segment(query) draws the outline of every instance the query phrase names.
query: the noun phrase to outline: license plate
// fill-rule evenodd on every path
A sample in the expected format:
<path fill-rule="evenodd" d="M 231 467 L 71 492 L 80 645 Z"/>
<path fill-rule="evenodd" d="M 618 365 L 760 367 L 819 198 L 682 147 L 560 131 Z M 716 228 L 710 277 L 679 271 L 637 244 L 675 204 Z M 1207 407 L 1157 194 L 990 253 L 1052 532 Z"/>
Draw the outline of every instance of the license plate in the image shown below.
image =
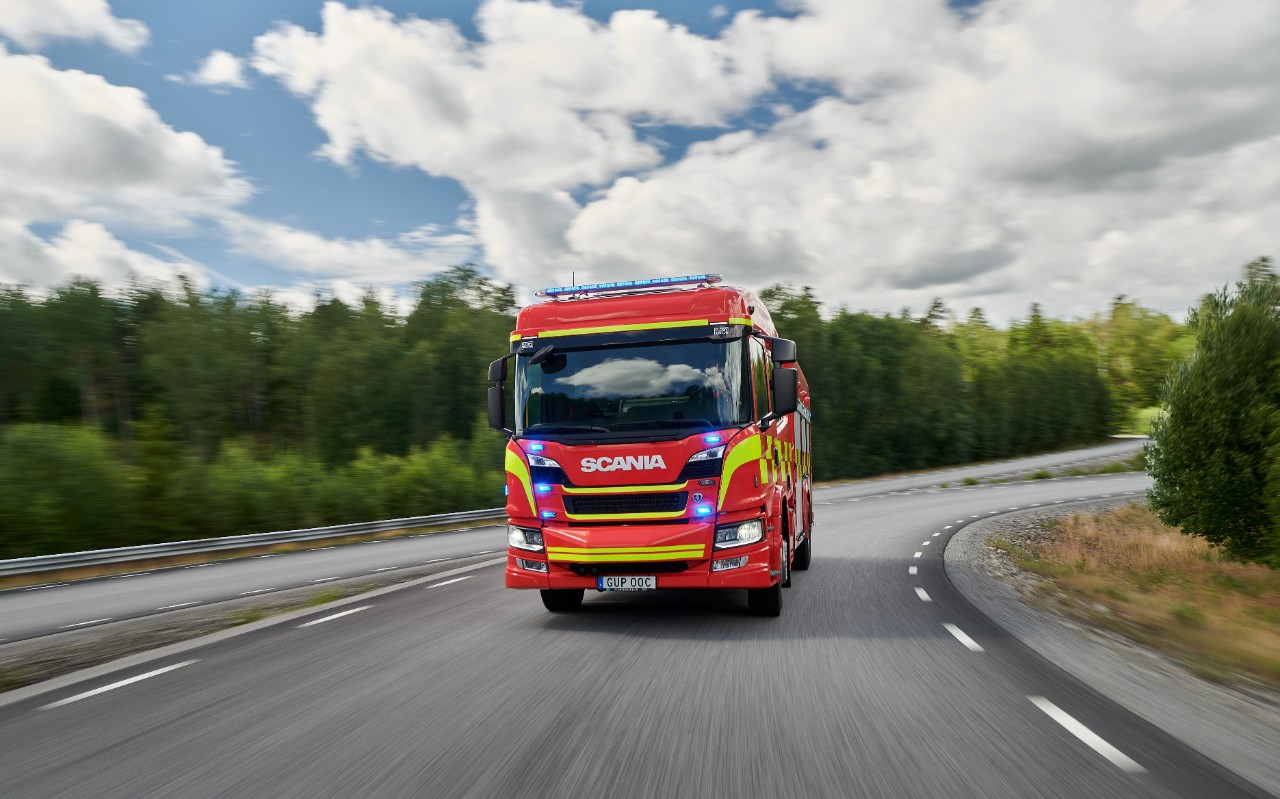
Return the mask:
<path fill-rule="evenodd" d="M 609 575 L 609 576 L 598 576 L 598 590 L 607 591 L 639 591 L 656 589 L 656 576 Z"/>

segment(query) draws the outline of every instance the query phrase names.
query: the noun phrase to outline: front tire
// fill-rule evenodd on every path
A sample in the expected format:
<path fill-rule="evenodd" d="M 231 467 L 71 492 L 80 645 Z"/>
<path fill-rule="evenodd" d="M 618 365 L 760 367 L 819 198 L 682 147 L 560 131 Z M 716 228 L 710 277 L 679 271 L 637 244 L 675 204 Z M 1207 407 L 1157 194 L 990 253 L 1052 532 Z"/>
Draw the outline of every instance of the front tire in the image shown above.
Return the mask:
<path fill-rule="evenodd" d="M 780 616 L 782 604 L 782 591 L 784 583 L 788 577 L 788 557 L 787 544 L 784 538 L 782 543 L 781 558 L 781 572 L 778 582 L 768 588 L 747 590 L 748 607 L 752 615 L 762 617 L 776 617 Z"/>
<path fill-rule="evenodd" d="M 579 609 L 584 597 L 585 589 L 542 589 L 540 592 L 543 604 L 548 611 L 555 612 L 569 612 Z"/>
<path fill-rule="evenodd" d="M 796 549 L 794 559 L 792 566 L 794 570 L 804 571 L 809 569 L 811 561 L 811 556 L 812 552 L 811 547 L 812 529 L 810 528 L 804 540 Z"/>

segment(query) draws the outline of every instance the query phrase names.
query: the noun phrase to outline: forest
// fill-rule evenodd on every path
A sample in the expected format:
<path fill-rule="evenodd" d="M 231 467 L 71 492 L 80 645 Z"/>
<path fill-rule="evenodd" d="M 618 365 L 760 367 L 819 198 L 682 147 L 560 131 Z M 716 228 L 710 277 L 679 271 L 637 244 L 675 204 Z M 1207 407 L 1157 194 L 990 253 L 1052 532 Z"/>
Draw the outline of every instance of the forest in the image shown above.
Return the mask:
<path fill-rule="evenodd" d="M 369 293 L 356 305 L 320 295 L 306 312 L 293 311 L 268 294 L 139 285 L 113 294 L 79 279 L 47 293 L 0 287 L 0 558 L 495 507 L 502 502 L 502 437 L 484 424 L 485 366 L 505 351 L 517 307 L 514 289 L 461 265 L 420 283 L 407 311 L 386 307 Z M 1165 374 L 1195 348 L 1189 328 L 1124 296 L 1086 320 L 1049 319 L 1033 304 L 1026 318 L 998 327 L 977 308 L 959 316 L 937 300 L 924 316 L 884 315 L 821 307 L 811 289 L 778 284 L 761 293 L 783 336 L 794 339 L 814 397 L 817 480 L 832 480 L 1017 455 L 1098 441 L 1114 431 L 1135 428 L 1140 410 L 1157 404 Z"/>

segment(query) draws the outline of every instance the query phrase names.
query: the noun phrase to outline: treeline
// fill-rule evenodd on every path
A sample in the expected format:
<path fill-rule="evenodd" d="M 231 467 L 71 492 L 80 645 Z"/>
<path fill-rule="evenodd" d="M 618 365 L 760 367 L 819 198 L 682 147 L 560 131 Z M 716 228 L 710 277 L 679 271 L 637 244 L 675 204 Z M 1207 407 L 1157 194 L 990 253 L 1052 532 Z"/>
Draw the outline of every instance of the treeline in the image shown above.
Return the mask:
<path fill-rule="evenodd" d="M 501 438 L 482 423 L 486 364 L 505 350 L 516 307 L 511 288 L 489 280 L 470 267 L 458 267 L 419 285 L 412 308 L 400 315 L 368 295 L 355 307 L 333 298 L 318 298 L 313 311 L 293 313 L 269 295 L 138 286 L 120 296 L 108 296 L 90 281 L 75 281 L 39 299 L 17 288 L 0 289 L 0 558 L 389 518 L 499 505 L 503 486 Z"/>
<path fill-rule="evenodd" d="M 408 307 L 392 310 L 371 295 L 354 305 L 324 296 L 306 313 L 294 313 L 268 295 L 139 286 L 113 297 L 88 280 L 72 282 L 44 296 L 0 288 L 0 558 L 424 514 L 501 504 L 502 438 L 484 425 L 485 365 L 504 351 L 516 308 L 513 291 L 468 267 L 457 267 L 421 284 Z M 1124 423 L 1131 410 L 1153 402 L 1166 367 L 1180 356 L 1185 329 L 1121 297 L 1106 314 L 1073 324 L 1046 318 L 1037 310 L 1008 329 L 996 329 L 976 309 L 960 322 L 938 303 L 922 318 L 841 312 L 825 318 L 810 290 L 777 286 L 764 293 L 782 334 L 795 339 L 815 397 L 817 478 L 841 478 L 1013 455 L 1097 440 Z"/>
<path fill-rule="evenodd" d="M 762 294 L 783 336 L 796 339 L 801 361 L 815 398 L 817 437 L 814 475 L 820 480 L 868 475 L 1010 456 L 1098 441 L 1116 429 L 1125 428 L 1136 410 L 1155 403 L 1165 373 L 1191 347 L 1185 330 L 1167 318 L 1120 296 L 1107 314 L 1072 323 L 1046 318 L 1034 304 L 1027 319 L 998 330 L 975 308 L 961 322 L 938 300 L 922 318 L 881 316 L 843 311 L 825 320 L 811 290 L 780 286 Z"/>

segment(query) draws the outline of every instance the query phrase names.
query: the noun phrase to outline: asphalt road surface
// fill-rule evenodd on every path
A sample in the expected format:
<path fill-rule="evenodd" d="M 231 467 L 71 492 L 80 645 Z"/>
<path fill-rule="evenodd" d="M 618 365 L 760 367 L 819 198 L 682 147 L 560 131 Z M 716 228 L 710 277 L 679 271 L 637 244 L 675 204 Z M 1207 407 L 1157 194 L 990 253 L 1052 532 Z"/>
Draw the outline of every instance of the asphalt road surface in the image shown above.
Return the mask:
<path fill-rule="evenodd" d="M 1084 686 L 1003 633 L 955 592 L 943 571 L 942 549 L 951 533 L 974 519 L 1027 507 L 1143 492 L 1149 481 L 1142 474 L 1106 476 L 847 496 L 837 487 L 818 494 L 814 565 L 787 590 L 781 619 L 751 618 L 741 592 L 591 595 L 578 613 L 557 615 L 544 612 L 536 593 L 504 590 L 499 567 L 484 568 L 309 615 L 0 708 L 0 789 L 6 797 L 720 796 L 1225 797 L 1266 795 Z M 478 530 L 453 536 L 480 552 L 498 533 Z M 410 539 L 428 548 L 444 539 Z"/>

